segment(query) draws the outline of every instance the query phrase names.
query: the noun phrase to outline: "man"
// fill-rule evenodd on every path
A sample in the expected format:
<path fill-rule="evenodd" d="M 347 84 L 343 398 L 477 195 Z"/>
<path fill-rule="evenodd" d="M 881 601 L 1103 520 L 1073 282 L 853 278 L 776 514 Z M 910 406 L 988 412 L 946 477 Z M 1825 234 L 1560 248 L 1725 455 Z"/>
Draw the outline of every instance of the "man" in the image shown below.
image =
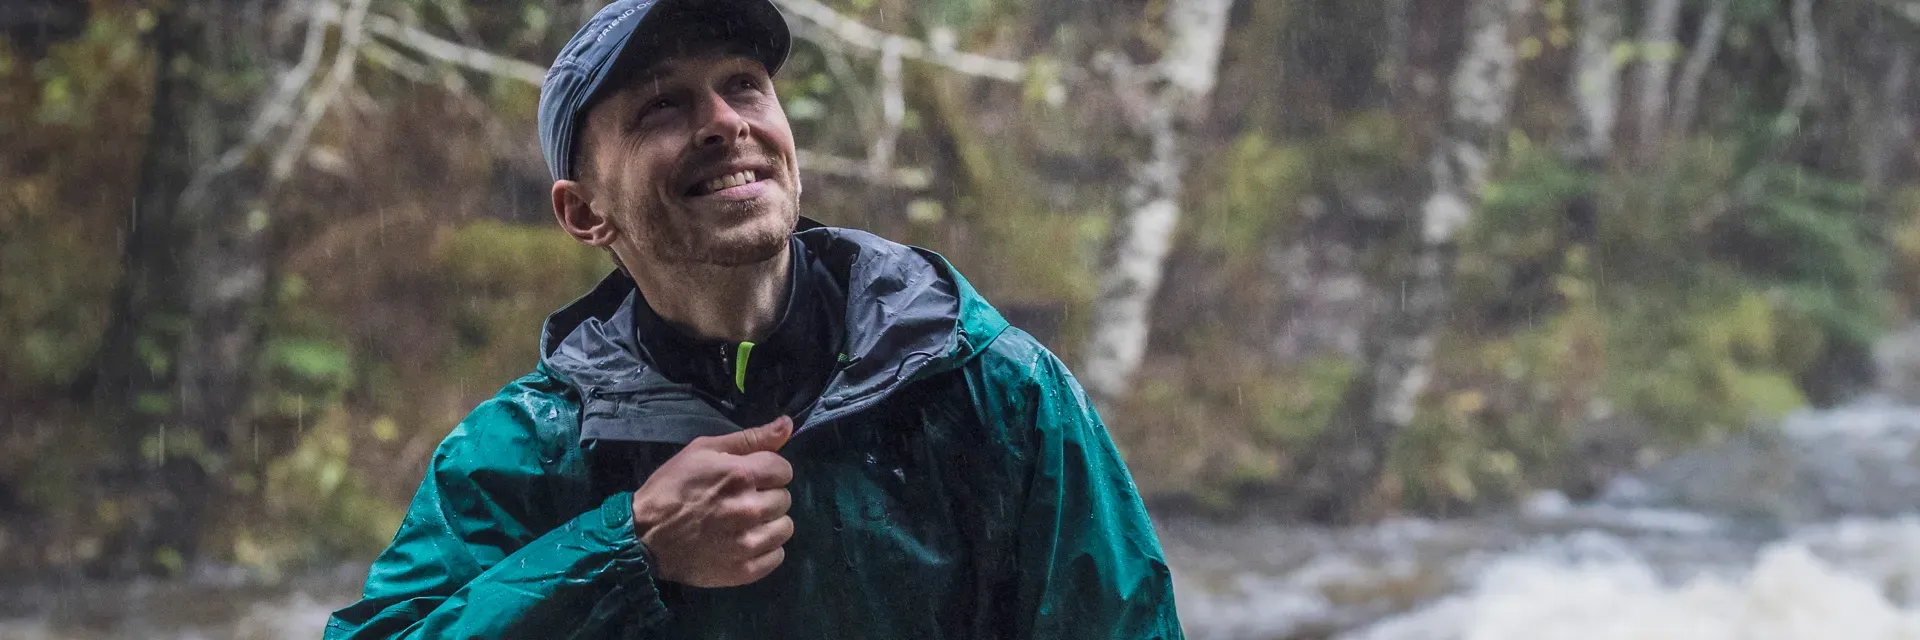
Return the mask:
<path fill-rule="evenodd" d="M 800 185 L 794 141 L 770 79 L 786 57 L 791 35 L 767 0 L 626 0 L 604 8 L 566 46 L 542 88 L 540 127 L 559 225 L 584 244 L 609 249 L 621 267 L 589 294 L 547 319 L 539 367 L 476 409 L 440 446 L 394 543 L 372 566 L 362 601 L 334 613 L 328 638 L 1176 638 L 1181 635 L 1163 554 L 1130 477 L 1078 384 L 1054 356 L 1001 318 L 942 257 L 857 231 L 823 227 L 798 218 Z"/>

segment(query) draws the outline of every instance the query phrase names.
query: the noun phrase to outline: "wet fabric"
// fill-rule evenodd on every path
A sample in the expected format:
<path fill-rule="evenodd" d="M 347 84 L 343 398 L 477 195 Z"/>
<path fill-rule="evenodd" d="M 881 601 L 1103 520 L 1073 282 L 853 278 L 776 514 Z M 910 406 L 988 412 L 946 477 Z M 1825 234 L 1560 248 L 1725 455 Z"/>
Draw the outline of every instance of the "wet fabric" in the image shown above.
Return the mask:
<path fill-rule="evenodd" d="M 690 385 L 669 379 L 648 363 L 633 334 L 632 282 L 616 275 L 548 320 L 538 368 L 480 406 L 442 442 L 396 539 L 371 567 L 363 600 L 334 614 L 325 637 L 545 638 L 1180 638 L 1171 581 L 1157 538 L 1121 458 L 1078 383 L 1055 356 L 1006 321 L 940 256 L 848 229 L 812 228 L 795 235 L 846 294 L 844 351 L 819 398 L 796 416 L 797 432 L 781 452 L 794 466 L 792 518 L 797 526 L 782 566 L 756 584 L 704 590 L 655 579 L 633 528 L 630 494 L 659 462 L 692 438 L 741 429 Z"/>

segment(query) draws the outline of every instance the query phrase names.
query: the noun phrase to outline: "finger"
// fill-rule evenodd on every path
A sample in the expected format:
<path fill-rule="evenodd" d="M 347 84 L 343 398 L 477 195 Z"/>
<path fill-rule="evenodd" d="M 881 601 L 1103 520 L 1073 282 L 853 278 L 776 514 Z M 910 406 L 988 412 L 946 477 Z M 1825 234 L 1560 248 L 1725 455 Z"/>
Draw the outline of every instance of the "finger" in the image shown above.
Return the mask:
<path fill-rule="evenodd" d="M 795 524 L 791 518 L 785 516 L 755 527 L 742 534 L 740 540 L 743 550 L 748 557 L 757 557 L 781 547 L 791 539 L 795 532 Z"/>
<path fill-rule="evenodd" d="M 784 562 L 785 555 L 784 548 L 776 547 L 772 551 L 748 561 L 743 568 L 746 574 L 745 583 L 756 582 L 774 571 Z"/>
<path fill-rule="evenodd" d="M 698 446 L 736 455 L 744 455 L 756 452 L 776 451 L 783 446 L 791 436 L 792 424 L 790 417 L 782 416 L 767 424 L 720 436 L 703 437 L 688 446 Z"/>
<path fill-rule="evenodd" d="M 769 522 L 786 515 L 791 508 L 791 496 L 785 489 L 775 489 L 750 492 L 739 496 L 729 505 L 732 513 L 738 516 L 740 522 L 747 526 L 757 525 Z"/>
<path fill-rule="evenodd" d="M 771 452 L 757 452 L 742 457 L 740 463 L 746 467 L 755 489 L 775 489 L 785 487 L 793 481 L 794 471 L 791 463 L 779 454 Z"/>

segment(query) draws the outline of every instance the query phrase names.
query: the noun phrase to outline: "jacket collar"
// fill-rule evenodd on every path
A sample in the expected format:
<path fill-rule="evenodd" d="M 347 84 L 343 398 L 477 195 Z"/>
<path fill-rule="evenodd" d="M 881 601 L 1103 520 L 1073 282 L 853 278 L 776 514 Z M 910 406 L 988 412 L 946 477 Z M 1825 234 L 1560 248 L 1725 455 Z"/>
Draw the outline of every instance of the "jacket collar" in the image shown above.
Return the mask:
<path fill-rule="evenodd" d="M 800 429 L 853 415 L 878 403 L 908 383 L 959 367 L 985 348 L 1008 324 L 938 253 L 891 242 L 862 231 L 822 226 L 804 217 L 795 235 L 847 291 L 845 352 L 820 399 L 796 421 Z M 586 295 L 548 317 L 542 336 L 542 367 L 574 387 L 582 395 L 581 439 L 684 443 L 701 436 L 729 433 L 739 429 L 688 386 L 674 383 L 657 372 L 637 344 L 632 302 L 637 290 L 632 280 L 615 270 Z"/>

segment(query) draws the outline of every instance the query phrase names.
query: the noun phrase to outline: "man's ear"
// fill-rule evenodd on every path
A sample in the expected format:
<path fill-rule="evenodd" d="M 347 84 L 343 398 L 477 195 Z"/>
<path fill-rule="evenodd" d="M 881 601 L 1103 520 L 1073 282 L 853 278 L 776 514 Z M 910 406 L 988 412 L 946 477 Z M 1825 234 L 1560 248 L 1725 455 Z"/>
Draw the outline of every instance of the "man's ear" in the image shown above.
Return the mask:
<path fill-rule="evenodd" d="M 591 196 L 584 185 L 574 180 L 559 180 L 554 183 L 552 189 L 552 203 L 557 222 L 564 230 L 583 244 L 604 248 L 610 246 L 617 235 L 617 231 L 610 218 L 601 214 L 593 209 Z"/>

